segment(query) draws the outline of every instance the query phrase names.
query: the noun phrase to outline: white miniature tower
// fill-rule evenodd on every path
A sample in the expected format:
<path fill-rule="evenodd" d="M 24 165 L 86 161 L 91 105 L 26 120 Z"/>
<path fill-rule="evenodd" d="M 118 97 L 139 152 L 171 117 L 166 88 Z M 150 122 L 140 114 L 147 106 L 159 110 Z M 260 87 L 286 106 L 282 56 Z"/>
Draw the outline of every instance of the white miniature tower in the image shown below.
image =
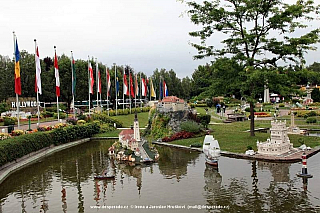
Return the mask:
<path fill-rule="evenodd" d="M 138 142 L 140 142 L 141 141 L 139 128 L 139 124 L 137 116 L 137 113 L 135 113 L 134 126 L 134 139 Z"/>
<path fill-rule="evenodd" d="M 257 143 L 258 153 L 262 154 L 273 155 L 278 155 L 283 154 L 290 151 L 293 147 L 293 144 L 291 143 L 287 133 L 286 121 L 282 122 L 282 121 L 273 120 L 275 121 L 271 121 L 271 126 L 272 126 L 270 130 L 271 134 L 271 139 L 267 139 L 267 141 L 265 142 L 261 142 L 257 141 Z"/>
<path fill-rule="evenodd" d="M 270 103 L 270 98 L 269 89 L 267 85 L 264 85 L 264 103 Z"/>

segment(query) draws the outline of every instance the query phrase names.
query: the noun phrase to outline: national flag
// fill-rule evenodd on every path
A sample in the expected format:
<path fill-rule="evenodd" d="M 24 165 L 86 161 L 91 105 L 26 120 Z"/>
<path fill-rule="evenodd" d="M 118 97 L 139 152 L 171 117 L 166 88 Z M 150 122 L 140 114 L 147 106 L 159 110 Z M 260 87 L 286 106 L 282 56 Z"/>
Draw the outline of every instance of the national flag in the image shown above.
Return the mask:
<path fill-rule="evenodd" d="M 160 86 L 159 91 L 160 89 L 160 95 L 159 99 L 161 100 L 162 97 L 163 99 L 163 87 L 161 83 L 161 78 L 160 81 L 159 88 Z"/>
<path fill-rule="evenodd" d="M 116 91 L 118 97 L 119 95 L 119 87 L 120 89 L 119 83 L 118 76 L 116 79 Z"/>
<path fill-rule="evenodd" d="M 54 64 L 55 70 L 56 86 L 56 96 L 59 97 L 60 95 L 60 86 L 59 73 L 58 62 L 57 58 L 56 51 L 55 52 Z"/>
<path fill-rule="evenodd" d="M 41 94 L 42 94 L 41 79 L 41 68 L 39 54 L 38 47 L 36 43 L 35 56 L 36 71 L 35 80 L 35 92 Z"/>
<path fill-rule="evenodd" d="M 135 74 L 135 96 L 138 96 L 139 94 L 139 90 L 137 78 L 137 74 Z"/>
<path fill-rule="evenodd" d="M 98 93 L 102 94 L 101 93 L 101 79 L 100 70 L 98 70 L 98 82 L 99 80 L 98 84 L 99 82 L 98 89 Z"/>
<path fill-rule="evenodd" d="M 168 96 L 168 89 L 166 84 L 164 80 L 163 83 L 163 87 L 164 91 L 163 95 L 164 97 Z"/>
<path fill-rule="evenodd" d="M 142 96 L 147 96 L 147 87 L 146 82 L 144 78 L 142 78 Z"/>
<path fill-rule="evenodd" d="M 89 62 L 88 73 L 89 71 L 89 93 L 93 94 L 94 79 L 93 74 L 93 70 L 91 64 L 91 62 Z"/>
<path fill-rule="evenodd" d="M 107 95 L 109 98 L 110 94 L 111 82 L 110 78 L 110 74 L 108 69 L 106 69 L 106 74 L 107 88 Z"/>
<path fill-rule="evenodd" d="M 17 39 L 15 39 L 15 76 L 14 74 L 15 78 L 15 93 L 19 95 L 21 95 L 21 86 L 20 69 L 20 53 L 19 51 Z"/>
<path fill-rule="evenodd" d="M 72 95 L 75 95 L 76 93 L 76 77 L 75 62 L 72 54 L 71 61 L 72 77 Z"/>
<path fill-rule="evenodd" d="M 128 85 L 126 73 L 124 71 L 123 80 L 123 94 L 129 96 Z"/>
<path fill-rule="evenodd" d="M 150 96 L 155 98 L 156 96 L 152 81 L 152 78 L 150 78 Z"/>
<path fill-rule="evenodd" d="M 134 95 L 133 81 L 131 72 L 129 72 L 130 82 L 130 93 L 131 97 L 134 97 L 135 93 Z"/>

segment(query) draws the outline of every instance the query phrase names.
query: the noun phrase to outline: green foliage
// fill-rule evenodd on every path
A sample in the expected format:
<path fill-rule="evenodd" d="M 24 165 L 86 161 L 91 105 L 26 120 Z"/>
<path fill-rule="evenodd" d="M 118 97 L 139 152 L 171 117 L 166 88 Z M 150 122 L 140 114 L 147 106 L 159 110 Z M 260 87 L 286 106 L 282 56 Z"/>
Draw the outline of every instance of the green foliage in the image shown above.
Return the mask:
<path fill-rule="evenodd" d="M 0 104 L 0 113 L 8 111 L 10 108 L 6 102 L 4 101 L 3 100 Z"/>
<path fill-rule="evenodd" d="M 312 90 L 311 95 L 312 98 L 314 102 L 320 102 L 320 90 L 317 88 L 316 88 Z"/>
<path fill-rule="evenodd" d="M 194 143 L 193 143 L 189 146 L 192 147 L 201 148 L 203 144 L 198 142 Z"/>
<path fill-rule="evenodd" d="M 209 99 L 206 99 L 206 103 L 209 108 L 211 108 L 213 105 L 214 104 L 211 98 L 207 98 Z"/>
<path fill-rule="evenodd" d="M 206 129 L 211 120 L 211 116 L 209 115 L 199 114 L 201 115 L 197 115 L 197 119 L 198 118 L 200 123 L 201 123 Z"/>
<path fill-rule="evenodd" d="M 7 116 L 3 118 L 4 124 L 6 126 L 13 125 L 17 122 L 17 118 L 15 117 L 11 117 Z"/>
<path fill-rule="evenodd" d="M 278 105 L 280 106 L 278 107 L 284 107 L 286 106 L 282 103 Z"/>
<path fill-rule="evenodd" d="M 102 122 L 102 123 L 106 123 L 110 125 L 109 126 L 113 127 L 115 122 L 116 124 L 116 126 L 120 128 L 123 126 L 123 123 L 118 120 L 114 118 L 112 118 L 106 114 L 102 113 L 104 114 L 93 114 L 92 117 L 94 120 L 98 120 Z"/>
<path fill-rule="evenodd" d="M 316 123 L 317 121 L 318 120 L 314 117 L 308 117 L 306 121 L 306 123 Z"/>
<path fill-rule="evenodd" d="M 181 130 L 184 131 L 194 133 L 199 133 L 201 130 L 201 126 L 197 123 L 193 121 L 184 121 L 186 122 L 182 122 L 180 125 Z"/>
<path fill-rule="evenodd" d="M 168 123 L 170 119 L 169 117 L 163 115 L 163 114 L 159 114 L 152 120 L 151 131 L 151 136 L 152 136 L 156 139 L 160 138 L 164 138 L 164 137 L 169 135 L 169 130 L 167 126 Z"/>
<path fill-rule="evenodd" d="M 59 119 L 65 119 L 66 117 L 66 113 L 64 113 L 60 112 L 59 115 Z M 54 113 L 53 117 L 56 119 L 58 118 L 57 113 Z"/>
<path fill-rule="evenodd" d="M 43 132 L 38 132 L 29 134 L 25 134 L 17 137 L 11 138 L 1 141 L 0 146 L 0 166 L 13 161 L 26 155 L 32 152 L 37 151 L 43 148 L 48 147 L 53 144 L 57 145 L 58 144 L 64 143 L 75 140 L 92 136 L 94 134 L 98 133 L 100 128 L 97 123 L 91 123 L 86 125 L 78 126 L 69 126 L 62 128 L 58 128 L 51 131 Z"/>

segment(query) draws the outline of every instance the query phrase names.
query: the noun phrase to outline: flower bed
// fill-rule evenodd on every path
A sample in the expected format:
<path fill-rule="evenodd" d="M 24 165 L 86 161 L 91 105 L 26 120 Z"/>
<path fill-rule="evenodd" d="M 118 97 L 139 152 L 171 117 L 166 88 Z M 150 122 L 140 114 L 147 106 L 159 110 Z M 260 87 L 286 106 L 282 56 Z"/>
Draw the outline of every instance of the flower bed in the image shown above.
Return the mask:
<path fill-rule="evenodd" d="M 194 133 L 186 132 L 187 131 L 182 131 L 174 134 L 170 137 L 165 137 L 161 140 L 164 142 L 170 142 L 176 140 L 183 139 L 192 138 L 194 135 Z"/>
<path fill-rule="evenodd" d="M 262 112 L 255 112 L 254 115 L 258 117 L 270 117 L 270 113 Z"/>

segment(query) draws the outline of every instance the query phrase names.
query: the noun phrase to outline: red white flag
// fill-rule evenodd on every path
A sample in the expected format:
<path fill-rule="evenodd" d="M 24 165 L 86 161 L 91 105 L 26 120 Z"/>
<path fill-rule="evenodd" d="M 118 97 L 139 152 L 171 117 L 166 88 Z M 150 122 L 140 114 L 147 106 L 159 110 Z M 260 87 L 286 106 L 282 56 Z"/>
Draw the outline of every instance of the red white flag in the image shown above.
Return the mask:
<path fill-rule="evenodd" d="M 39 54 L 38 47 L 36 43 L 35 56 L 36 71 L 35 82 L 35 92 L 41 94 L 42 94 L 41 81 L 41 68 Z"/>
<path fill-rule="evenodd" d="M 135 97 L 139 95 L 139 90 L 137 78 L 137 74 L 135 74 Z"/>
<path fill-rule="evenodd" d="M 98 78 L 99 82 L 98 89 L 98 93 L 102 94 L 101 93 L 101 79 L 100 70 L 98 70 L 98 76 L 99 80 Z"/>
<path fill-rule="evenodd" d="M 94 83 L 93 70 L 91 64 L 91 62 L 89 62 L 89 68 L 88 66 L 89 76 L 89 93 L 93 94 L 93 87 Z"/>
<path fill-rule="evenodd" d="M 106 69 L 107 74 L 106 72 L 107 80 L 106 78 L 107 82 L 107 95 L 109 98 L 110 94 L 111 82 L 110 78 L 110 74 L 108 69 Z"/>
<path fill-rule="evenodd" d="M 56 51 L 55 52 L 54 64 L 55 70 L 56 86 L 56 96 L 59 97 L 60 95 L 60 86 L 59 73 L 58 62 L 57 58 Z"/>
<path fill-rule="evenodd" d="M 130 93 L 131 97 L 134 97 L 135 93 L 134 95 L 133 81 L 131 72 L 129 72 L 130 82 L 130 91 L 131 95 Z"/>
<path fill-rule="evenodd" d="M 123 94 L 129 96 L 129 92 L 128 87 L 127 77 L 124 71 L 123 80 Z"/>
<path fill-rule="evenodd" d="M 145 96 L 146 98 L 147 94 L 147 86 L 146 81 L 143 77 L 142 79 L 142 96 Z"/>

